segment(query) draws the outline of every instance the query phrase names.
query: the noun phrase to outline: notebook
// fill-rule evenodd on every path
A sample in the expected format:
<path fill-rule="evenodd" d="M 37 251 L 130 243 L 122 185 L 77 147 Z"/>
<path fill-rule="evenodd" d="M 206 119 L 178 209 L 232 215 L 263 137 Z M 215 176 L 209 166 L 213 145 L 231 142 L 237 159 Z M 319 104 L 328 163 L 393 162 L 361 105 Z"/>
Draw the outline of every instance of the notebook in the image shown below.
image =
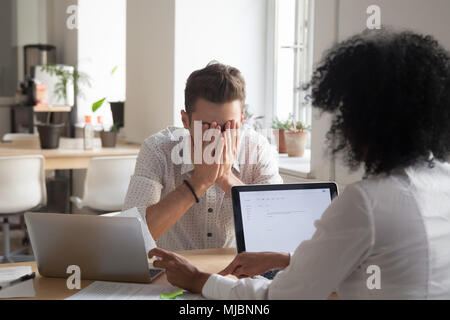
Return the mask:
<path fill-rule="evenodd" d="M 35 297 L 34 281 L 31 279 L 7 288 L 0 290 L 0 298 L 12 298 L 31 297 Z M 0 267 L 0 286 L 8 282 L 16 279 L 24 275 L 32 273 L 32 268 L 29 266 L 20 266 L 18 267 Z"/>

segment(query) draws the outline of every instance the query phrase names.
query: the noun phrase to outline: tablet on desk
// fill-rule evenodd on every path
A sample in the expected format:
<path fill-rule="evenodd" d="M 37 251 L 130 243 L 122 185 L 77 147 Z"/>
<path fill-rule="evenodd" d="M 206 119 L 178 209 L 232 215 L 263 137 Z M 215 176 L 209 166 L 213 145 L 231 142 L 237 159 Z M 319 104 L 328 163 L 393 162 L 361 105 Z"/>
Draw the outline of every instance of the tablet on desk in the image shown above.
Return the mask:
<path fill-rule="evenodd" d="M 42 213 L 25 213 L 25 219 L 39 272 L 42 276 L 67 278 L 70 274 L 67 273 L 67 268 L 72 265 L 79 266 L 81 274 L 81 279 L 128 282 L 149 283 L 162 273 L 162 269 L 153 268 L 148 260 L 140 223 L 137 219 L 129 217 L 107 217 L 87 215 L 77 215 Z"/>
<path fill-rule="evenodd" d="M 274 185 L 256 185 L 236 186 L 231 188 L 234 216 L 237 248 L 239 252 L 261 252 L 265 251 L 276 252 L 294 252 L 302 241 L 310 239 L 315 231 L 314 221 L 320 219 L 324 211 L 338 194 L 337 184 L 330 182 L 318 183 L 282 184 Z M 266 276 L 272 279 L 276 272 L 270 272 Z"/>

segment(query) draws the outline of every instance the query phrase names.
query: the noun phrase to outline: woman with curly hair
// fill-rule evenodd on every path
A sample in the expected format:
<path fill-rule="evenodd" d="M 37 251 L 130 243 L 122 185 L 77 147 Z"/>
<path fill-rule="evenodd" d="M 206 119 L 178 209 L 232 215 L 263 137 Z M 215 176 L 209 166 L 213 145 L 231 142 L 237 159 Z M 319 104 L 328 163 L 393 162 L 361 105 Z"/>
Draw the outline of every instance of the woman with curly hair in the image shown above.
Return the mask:
<path fill-rule="evenodd" d="M 217 276 L 200 271 L 183 258 L 173 253 L 158 249 L 151 250 L 149 255 L 163 258 L 154 264 L 166 269 L 168 280 L 173 284 L 214 299 L 326 299 L 335 288 L 340 298 L 347 299 L 450 299 L 450 165 L 446 160 L 450 154 L 450 55 L 432 37 L 406 32 L 398 33 L 375 31 L 355 36 L 338 45 L 329 52 L 314 74 L 311 83 L 313 106 L 323 111 L 332 113 L 334 117 L 327 136 L 333 153 L 343 153 L 350 168 L 355 169 L 364 164 L 365 178 L 347 187 L 343 193 L 331 203 L 320 220 L 315 223 L 317 229 L 311 240 L 302 242 L 292 256 L 280 253 L 241 253 Z M 262 278 L 248 278 L 274 268 L 283 268 L 272 281 Z M 233 274 L 241 280 L 225 278 L 225 274 Z"/>

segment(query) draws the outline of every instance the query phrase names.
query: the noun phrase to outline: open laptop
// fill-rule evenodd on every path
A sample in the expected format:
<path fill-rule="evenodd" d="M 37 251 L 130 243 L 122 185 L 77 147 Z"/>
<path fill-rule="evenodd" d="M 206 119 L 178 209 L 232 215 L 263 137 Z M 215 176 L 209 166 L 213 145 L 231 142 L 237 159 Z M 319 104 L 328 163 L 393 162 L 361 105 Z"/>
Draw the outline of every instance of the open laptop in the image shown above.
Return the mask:
<path fill-rule="evenodd" d="M 338 194 L 337 184 L 330 182 L 321 183 L 282 184 L 274 185 L 258 185 L 236 186 L 231 188 L 235 224 L 236 240 L 238 253 L 245 251 L 250 252 L 260 252 L 264 251 L 277 252 L 294 252 L 302 241 L 311 239 L 315 231 L 314 221 L 320 219 L 324 211 Z M 262 275 L 268 278 L 272 279 L 278 271 L 274 270 Z"/>
<path fill-rule="evenodd" d="M 66 272 L 69 265 L 76 265 L 80 267 L 82 279 L 145 283 L 149 283 L 164 271 L 154 268 L 148 261 L 142 233 L 140 223 L 136 218 L 124 217 L 112 217 L 85 215 L 55 214 L 48 213 L 25 213 L 25 220 L 39 271 L 42 276 L 66 278 L 71 275 Z"/>

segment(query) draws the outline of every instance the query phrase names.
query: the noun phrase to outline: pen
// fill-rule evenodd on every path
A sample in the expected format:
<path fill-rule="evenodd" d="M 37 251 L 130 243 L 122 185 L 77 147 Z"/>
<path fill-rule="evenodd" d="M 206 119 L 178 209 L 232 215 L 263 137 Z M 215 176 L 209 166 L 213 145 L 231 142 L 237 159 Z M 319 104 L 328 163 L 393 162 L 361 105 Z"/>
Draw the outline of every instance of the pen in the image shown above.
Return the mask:
<path fill-rule="evenodd" d="M 25 281 L 28 280 L 35 278 L 35 272 L 30 273 L 32 274 L 27 274 L 19 278 L 6 283 L 0 286 L 0 290 L 10 287 Z"/>

